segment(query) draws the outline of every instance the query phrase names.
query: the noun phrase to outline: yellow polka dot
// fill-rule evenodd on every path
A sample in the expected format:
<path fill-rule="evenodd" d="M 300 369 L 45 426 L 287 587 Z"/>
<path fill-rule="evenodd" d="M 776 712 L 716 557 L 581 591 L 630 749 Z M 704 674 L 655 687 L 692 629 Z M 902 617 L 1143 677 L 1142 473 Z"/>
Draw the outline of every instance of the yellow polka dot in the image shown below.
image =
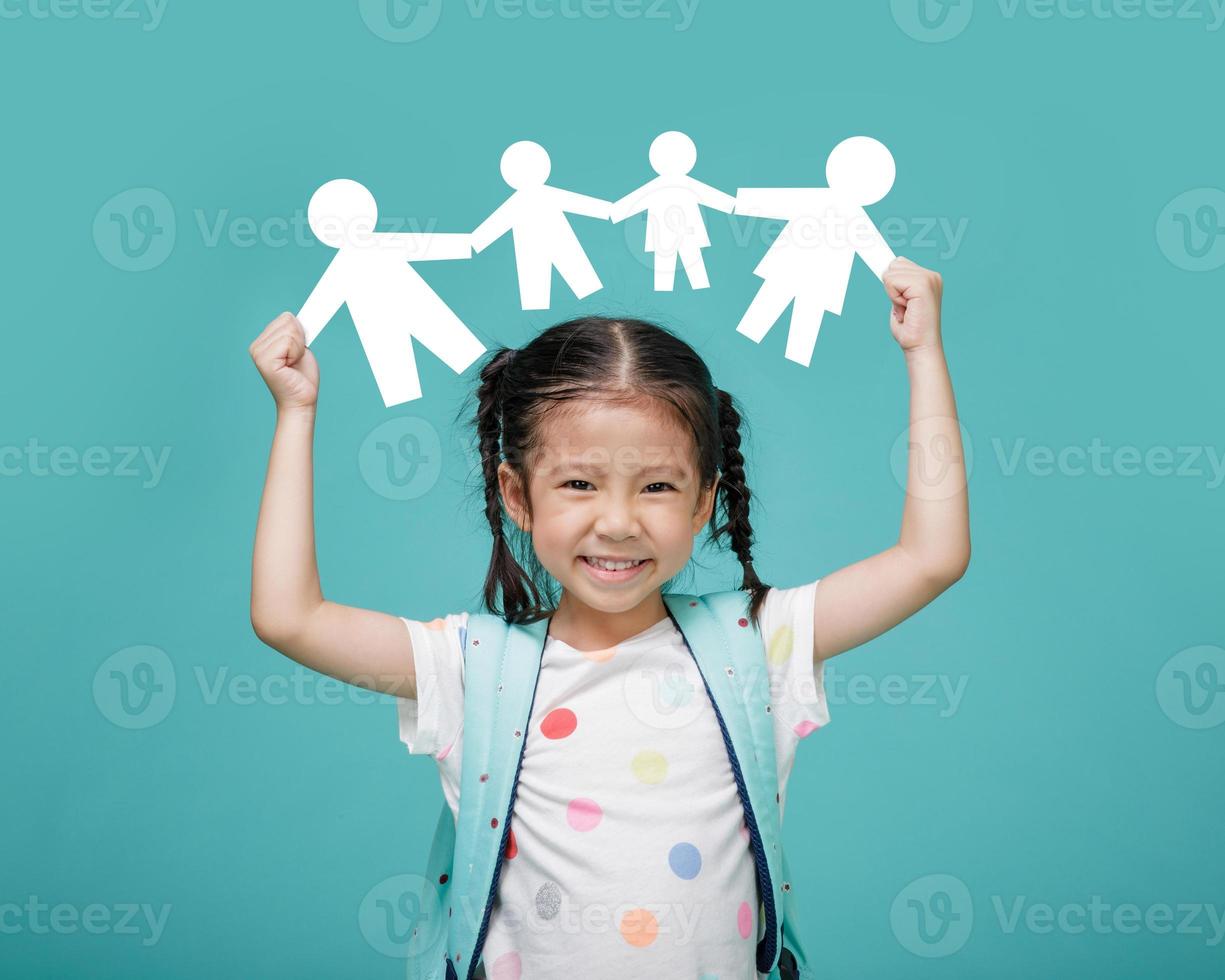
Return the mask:
<path fill-rule="evenodd" d="M 643 750 L 634 757 L 631 763 L 632 772 L 639 781 L 649 784 L 657 784 L 663 781 L 667 773 L 668 764 L 666 759 L 659 751 L 649 750 Z"/>
<path fill-rule="evenodd" d="M 620 924 L 620 932 L 625 941 L 631 945 L 638 947 L 646 947 L 654 942 L 658 933 L 658 922 L 656 918 L 649 910 L 642 908 L 635 908 L 626 913 L 623 917 Z"/>
<path fill-rule="evenodd" d="M 794 643 L 794 632 L 790 625 L 783 625 L 777 628 L 770 640 L 767 650 L 767 658 L 769 663 L 776 666 L 785 663 L 790 657 L 793 651 Z"/>
<path fill-rule="evenodd" d="M 445 629 L 446 624 L 444 618 L 435 618 L 435 619 L 424 624 L 426 628 L 437 631 Z"/>

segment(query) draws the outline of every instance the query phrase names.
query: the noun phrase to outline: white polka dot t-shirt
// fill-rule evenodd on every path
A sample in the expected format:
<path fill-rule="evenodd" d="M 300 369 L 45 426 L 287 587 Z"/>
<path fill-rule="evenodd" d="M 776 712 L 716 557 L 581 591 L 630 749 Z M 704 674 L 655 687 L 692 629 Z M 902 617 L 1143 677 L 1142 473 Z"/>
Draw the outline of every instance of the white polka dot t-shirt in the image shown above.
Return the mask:
<path fill-rule="evenodd" d="M 488 980 L 547 980 L 578 975 L 587 978 L 657 977 L 682 980 L 756 980 L 755 950 L 764 929 L 749 836 L 717 718 L 696 664 L 670 617 L 607 650 L 580 651 L 552 637 L 546 640 L 502 871 L 482 958 Z M 463 649 L 468 613 L 456 613 L 428 622 L 406 619 L 414 650 L 418 699 L 398 699 L 400 737 L 412 754 L 430 754 L 438 764 L 445 800 L 457 815 L 463 733 Z M 813 610 L 817 581 L 794 588 L 769 590 L 762 611 L 763 658 L 769 677 L 781 805 L 799 741 L 829 722 L 821 672 L 813 664 Z"/>

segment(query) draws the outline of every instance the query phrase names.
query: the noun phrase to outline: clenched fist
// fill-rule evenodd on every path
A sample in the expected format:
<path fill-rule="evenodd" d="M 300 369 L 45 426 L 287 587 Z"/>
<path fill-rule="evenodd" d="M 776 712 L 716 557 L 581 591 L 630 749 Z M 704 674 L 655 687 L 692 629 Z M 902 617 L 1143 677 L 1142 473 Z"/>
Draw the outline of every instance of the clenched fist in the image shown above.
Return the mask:
<path fill-rule="evenodd" d="M 319 386 L 319 368 L 313 353 L 307 348 L 303 327 L 293 314 L 285 311 L 268 324 L 263 331 L 249 347 L 249 353 L 273 396 L 279 409 L 314 409 L 317 402 Z"/>
<path fill-rule="evenodd" d="M 942 293 L 942 278 L 938 273 L 924 268 L 904 257 L 897 257 L 888 266 L 883 277 L 883 283 L 892 304 L 890 326 L 892 334 L 905 352 L 927 347 L 939 348 L 941 343 L 940 320 Z"/>

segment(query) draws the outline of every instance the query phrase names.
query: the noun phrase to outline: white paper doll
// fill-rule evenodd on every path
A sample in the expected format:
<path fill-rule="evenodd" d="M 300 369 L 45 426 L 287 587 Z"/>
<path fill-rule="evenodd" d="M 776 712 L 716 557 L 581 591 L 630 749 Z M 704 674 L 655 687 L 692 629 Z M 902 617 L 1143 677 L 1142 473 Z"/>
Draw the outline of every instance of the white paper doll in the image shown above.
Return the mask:
<path fill-rule="evenodd" d="M 552 268 L 556 268 L 577 298 L 581 299 L 602 288 L 602 284 L 569 223 L 566 214 L 573 213 L 603 219 L 609 218 L 610 202 L 549 186 L 546 182 L 552 164 L 545 149 L 535 142 L 519 141 L 507 148 L 501 159 L 501 174 L 514 193 L 474 230 L 471 237 L 472 247 L 478 254 L 508 231 L 512 231 L 522 310 L 545 310 L 550 306 Z"/>
<path fill-rule="evenodd" d="M 377 203 L 365 186 L 346 178 L 327 182 L 315 191 L 308 206 L 308 222 L 317 239 L 338 250 L 298 314 L 309 346 L 342 305 L 346 303 L 386 407 L 422 397 L 412 341 L 414 337 L 458 374 L 462 372 L 487 349 L 411 266 L 411 262 L 471 257 L 469 234 L 398 233 L 375 232 Z"/>
<path fill-rule="evenodd" d="M 809 366 L 824 312 L 841 313 L 855 255 L 859 255 L 879 279 L 895 256 L 863 208 L 882 199 L 892 187 L 896 172 L 892 154 L 880 141 L 860 135 L 840 142 L 829 156 L 826 167 L 827 188 L 739 188 L 734 213 L 789 221 L 753 272 L 764 280 L 736 330 L 759 344 L 789 304 L 793 304 L 785 358 Z"/>
<path fill-rule="evenodd" d="M 610 219 L 617 223 L 646 209 L 647 214 L 646 251 L 654 253 L 654 288 L 658 291 L 673 290 L 678 256 L 693 289 L 707 288 L 709 283 L 701 251 L 710 244 L 700 207 L 705 206 L 730 214 L 735 204 L 734 198 L 689 176 L 696 161 L 696 147 L 687 135 L 678 131 L 667 131 L 656 137 L 649 148 L 649 161 L 659 176 L 613 204 Z"/>

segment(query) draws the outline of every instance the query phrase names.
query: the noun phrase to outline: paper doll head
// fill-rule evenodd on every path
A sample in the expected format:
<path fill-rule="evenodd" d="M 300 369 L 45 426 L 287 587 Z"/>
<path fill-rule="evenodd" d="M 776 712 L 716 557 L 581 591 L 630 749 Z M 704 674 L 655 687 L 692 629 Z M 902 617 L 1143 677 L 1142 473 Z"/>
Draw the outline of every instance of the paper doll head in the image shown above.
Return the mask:
<path fill-rule="evenodd" d="M 878 202 L 889 192 L 895 180 L 896 170 L 894 159 L 885 145 L 870 137 L 858 136 L 844 140 L 836 146 L 829 156 L 826 167 L 827 185 L 855 205 L 866 206 Z"/>
<path fill-rule="evenodd" d="M 315 236 L 322 242 L 334 248 L 368 243 L 377 221 L 377 203 L 365 186 L 351 179 L 334 179 L 320 186 L 313 194 L 308 205 L 308 223 Z"/>
<path fill-rule="evenodd" d="M 503 153 L 500 164 L 501 174 L 508 185 L 514 189 L 543 185 L 551 172 L 551 161 L 545 149 L 537 143 L 530 141 L 519 141 L 508 147 Z"/>
<path fill-rule="evenodd" d="M 688 174 L 696 162 L 696 148 L 692 140 L 684 133 L 677 131 L 667 131 L 656 137 L 649 150 L 649 161 L 656 172 L 662 176 L 682 176 Z"/>

